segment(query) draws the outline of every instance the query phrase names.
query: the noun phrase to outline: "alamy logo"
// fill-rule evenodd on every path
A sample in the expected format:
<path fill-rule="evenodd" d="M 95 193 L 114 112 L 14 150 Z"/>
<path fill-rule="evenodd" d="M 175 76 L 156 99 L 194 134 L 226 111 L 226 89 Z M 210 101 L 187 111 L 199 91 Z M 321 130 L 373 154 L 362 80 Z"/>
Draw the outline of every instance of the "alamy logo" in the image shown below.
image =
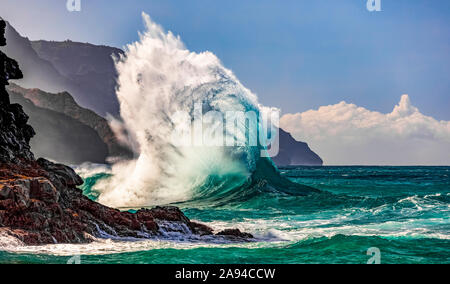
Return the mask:
<path fill-rule="evenodd" d="M 81 10 L 81 0 L 67 0 L 67 2 L 66 6 L 68 11 L 71 12 L 80 12 Z"/>
<path fill-rule="evenodd" d="M 368 0 L 367 3 L 367 10 L 371 12 L 378 12 L 382 11 L 381 8 L 381 0 Z"/>
<path fill-rule="evenodd" d="M 175 113 L 171 116 L 171 120 L 174 124 L 174 128 L 171 134 L 171 144 L 177 147 L 208 146 L 209 147 L 239 147 L 246 146 L 263 148 L 260 153 L 262 157 L 274 157 L 278 155 L 279 149 L 279 136 L 277 126 L 280 119 L 279 110 L 271 110 L 259 114 L 254 111 L 228 111 L 224 113 L 211 110 L 204 113 L 201 102 L 194 105 L 193 112 L 179 111 Z"/>
<path fill-rule="evenodd" d="M 381 252 L 379 248 L 374 247 L 367 249 L 367 255 L 372 257 L 368 260 L 367 264 L 381 264 Z"/>
<path fill-rule="evenodd" d="M 67 261 L 67 264 L 81 264 L 81 255 L 76 255 L 72 257 Z"/>

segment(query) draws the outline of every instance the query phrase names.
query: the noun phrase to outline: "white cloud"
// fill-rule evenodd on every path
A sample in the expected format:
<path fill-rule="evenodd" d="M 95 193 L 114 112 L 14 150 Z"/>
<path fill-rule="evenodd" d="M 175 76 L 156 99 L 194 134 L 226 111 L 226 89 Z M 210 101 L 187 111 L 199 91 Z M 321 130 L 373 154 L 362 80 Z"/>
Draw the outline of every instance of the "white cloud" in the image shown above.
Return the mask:
<path fill-rule="evenodd" d="M 431 117 L 424 115 L 415 107 L 411 103 L 408 95 L 403 95 L 399 103 L 390 114 L 385 114 L 373 111 L 344 102 L 334 105 L 320 107 L 318 110 L 311 110 L 301 113 L 287 114 L 282 117 L 280 123 L 281 127 L 292 134 L 296 139 L 308 142 L 312 148 L 324 159 L 326 164 L 333 165 L 351 164 L 368 165 L 450 165 L 450 121 L 438 121 Z"/>

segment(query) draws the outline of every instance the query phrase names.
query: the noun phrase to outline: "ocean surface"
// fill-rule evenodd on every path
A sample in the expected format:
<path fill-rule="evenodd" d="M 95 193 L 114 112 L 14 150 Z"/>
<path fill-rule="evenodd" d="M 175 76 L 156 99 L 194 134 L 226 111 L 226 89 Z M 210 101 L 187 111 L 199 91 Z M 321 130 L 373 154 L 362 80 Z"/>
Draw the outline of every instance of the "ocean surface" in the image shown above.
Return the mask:
<path fill-rule="evenodd" d="M 255 241 L 246 243 L 214 243 L 177 238 L 172 240 L 124 241 L 101 240 L 87 245 L 51 245 L 36 247 L 23 247 L 11 244 L 0 249 L 0 263 L 65 263 L 78 254 L 81 263 L 248 263 L 256 264 L 309 263 L 367 263 L 372 256 L 367 254 L 369 249 L 379 249 L 381 263 L 450 263 L 450 167 L 296 167 L 280 169 L 282 175 L 296 182 L 317 188 L 323 191 L 307 197 L 256 188 L 224 193 L 204 194 L 187 202 L 176 203 L 191 219 L 205 223 L 217 229 L 237 227 L 256 236 Z M 108 178 L 107 174 L 97 173 L 85 179 L 84 192 L 94 200 L 99 196 L 91 189 L 98 180 Z"/>

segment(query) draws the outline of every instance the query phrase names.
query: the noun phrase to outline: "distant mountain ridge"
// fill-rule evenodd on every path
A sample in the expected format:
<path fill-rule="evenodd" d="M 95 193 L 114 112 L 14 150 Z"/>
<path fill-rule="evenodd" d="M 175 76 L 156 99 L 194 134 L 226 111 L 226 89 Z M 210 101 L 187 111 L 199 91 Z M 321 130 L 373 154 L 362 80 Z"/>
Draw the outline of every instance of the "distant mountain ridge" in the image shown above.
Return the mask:
<path fill-rule="evenodd" d="M 69 41 L 62 42 L 40 41 L 31 41 L 27 38 L 20 35 L 8 22 L 5 36 L 9 44 L 0 48 L 6 55 L 17 58 L 26 79 L 20 81 L 20 85 L 27 88 L 38 88 L 47 92 L 56 93 L 67 91 L 72 94 L 78 104 L 83 107 L 91 109 L 103 116 L 109 113 L 117 116 L 119 112 L 119 104 L 115 95 L 115 82 L 117 77 L 112 56 L 120 56 L 124 52 L 116 48 Z"/>
<path fill-rule="evenodd" d="M 128 157 L 132 155 L 132 152 L 121 146 L 117 140 L 106 119 L 98 115 L 93 111 L 80 107 L 69 93 L 65 92 L 54 94 L 48 93 L 38 89 L 26 89 L 14 84 L 10 84 L 7 88 L 12 100 L 27 107 L 27 113 L 30 113 L 30 124 L 37 129 L 40 130 L 34 140 L 32 140 L 33 150 L 41 156 L 55 159 L 62 162 L 75 164 L 86 161 L 99 163 L 105 162 L 107 157 Z M 64 156 L 62 151 L 60 155 L 55 155 L 52 148 L 61 146 L 58 139 L 52 139 L 44 137 L 46 136 L 61 136 L 66 126 L 62 123 L 73 123 L 72 120 L 89 128 L 87 131 L 94 131 L 101 140 L 101 144 L 93 139 L 88 143 L 81 143 L 75 139 L 66 139 L 66 146 L 73 150 L 79 148 L 78 155 L 73 155 L 71 150 L 66 151 L 69 155 Z M 53 129 L 52 125 L 58 122 L 42 124 L 42 118 L 33 115 L 38 113 L 43 116 L 52 116 L 61 123 L 58 129 Z M 84 134 L 73 129 L 72 133 L 66 133 L 70 136 L 75 135 L 83 136 Z M 54 112 L 68 117 L 57 116 L 51 113 Z M 91 158 L 87 153 L 93 154 Z M 49 135 L 50 131 L 54 135 Z M 49 142 L 44 143 L 44 139 Z M 47 145 L 40 145 L 40 141 L 41 143 Z"/>
<path fill-rule="evenodd" d="M 115 115 L 119 115 L 119 104 L 115 94 L 117 74 L 114 62 L 113 57 L 119 57 L 125 53 L 120 49 L 106 46 L 99 46 L 86 43 L 81 43 L 69 41 L 59 42 L 39 40 L 31 42 L 32 47 L 40 57 L 52 63 L 55 68 L 64 76 L 69 79 L 79 87 L 83 93 L 90 94 L 89 103 L 95 111 L 102 115 L 108 113 Z"/>
<path fill-rule="evenodd" d="M 63 163 L 74 164 L 80 164 L 88 161 L 94 163 L 105 163 L 108 156 L 108 150 L 106 145 L 99 136 L 97 132 L 88 126 L 62 113 L 36 106 L 32 101 L 25 98 L 18 93 L 9 91 L 11 102 L 20 104 L 29 117 L 29 124 L 34 128 L 37 133 L 31 140 L 30 144 L 33 152 L 38 156 Z"/>
<path fill-rule="evenodd" d="M 28 38 L 23 37 L 7 22 L 5 35 L 8 45 L 6 46 L 0 47 L 0 50 L 9 56 L 15 57 L 19 64 L 26 79 L 20 80 L 20 84 L 25 87 L 31 87 L 43 89 L 52 92 L 59 92 L 67 89 L 70 84 L 69 80 L 57 71 L 51 63 L 39 57 L 33 48 Z"/>
<path fill-rule="evenodd" d="M 280 128 L 279 131 L 280 145 L 280 149 L 278 155 L 272 159 L 277 166 L 296 166 L 300 165 L 313 166 L 323 166 L 323 160 L 314 152 L 310 148 L 307 143 L 297 141 L 293 138 L 291 134 L 287 132 Z"/>

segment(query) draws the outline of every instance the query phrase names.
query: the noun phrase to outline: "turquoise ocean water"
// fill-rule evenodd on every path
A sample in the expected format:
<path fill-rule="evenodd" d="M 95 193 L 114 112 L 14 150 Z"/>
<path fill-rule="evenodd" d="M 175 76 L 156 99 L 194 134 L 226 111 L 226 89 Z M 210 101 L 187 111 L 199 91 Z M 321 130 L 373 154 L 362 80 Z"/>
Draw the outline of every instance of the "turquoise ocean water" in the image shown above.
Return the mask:
<path fill-rule="evenodd" d="M 450 263 L 450 167 L 294 167 L 280 169 L 282 175 L 294 181 L 319 189 L 323 192 L 304 197 L 294 193 L 286 194 L 273 189 L 247 188 L 225 194 L 218 192 L 203 195 L 188 202 L 176 204 L 193 220 L 200 221 L 219 229 L 237 227 L 256 236 L 256 241 L 242 244 L 195 242 L 182 239 L 132 242 L 103 240 L 87 245 L 57 245 L 27 248 L 10 246 L 0 252 L 0 263 L 65 263 L 74 255 L 80 255 L 81 263 L 288 263 L 365 263 L 371 258 L 367 254 L 368 248 L 379 248 L 381 255 L 381 263 Z M 98 195 L 91 190 L 96 181 L 107 176 L 103 174 L 98 174 L 86 179 L 84 192 L 94 200 Z"/>

